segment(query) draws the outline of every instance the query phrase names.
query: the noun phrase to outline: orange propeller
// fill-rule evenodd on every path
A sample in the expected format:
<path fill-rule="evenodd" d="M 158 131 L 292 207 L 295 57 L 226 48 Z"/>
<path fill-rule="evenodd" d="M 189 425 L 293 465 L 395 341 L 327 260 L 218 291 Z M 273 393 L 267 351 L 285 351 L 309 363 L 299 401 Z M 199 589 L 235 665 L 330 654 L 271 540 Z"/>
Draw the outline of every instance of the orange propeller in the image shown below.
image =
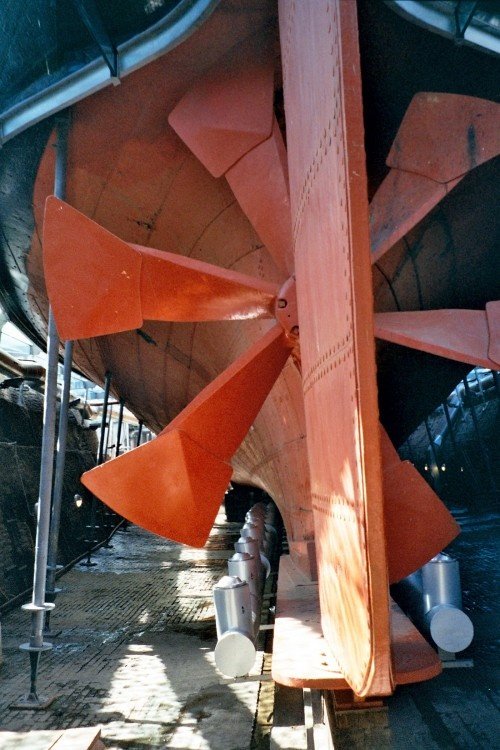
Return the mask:
<path fill-rule="evenodd" d="M 295 332 L 298 324 L 293 277 L 282 287 L 189 258 L 125 242 L 63 202 L 51 196 L 47 202 L 44 226 L 44 264 L 47 288 L 61 337 L 71 339 L 91 337 L 138 328 L 148 319 L 185 322 L 275 317 L 280 322 L 208 386 L 156 439 L 85 474 L 82 481 L 100 498 L 127 518 L 159 534 L 196 546 L 204 544 L 231 474 L 229 463 L 297 342 Z M 217 176 L 224 175 L 248 217 L 284 274 L 293 272 L 293 262 L 286 154 L 281 133 L 272 111 L 273 64 L 269 54 L 253 55 L 242 49 L 239 59 L 241 64 L 229 75 L 211 74 L 184 97 L 169 117 L 169 122 L 210 171 Z M 416 472 L 400 462 L 390 468 L 384 463 L 387 529 L 405 526 L 404 518 L 413 518 L 413 511 L 397 491 L 403 473 L 419 497 L 419 512 L 424 525 L 441 513 L 443 533 L 437 536 L 415 533 L 411 544 L 407 536 L 389 532 L 389 565 L 392 578 L 420 566 L 423 555 L 430 557 L 453 538 L 455 530 L 436 496 L 414 476 Z M 382 237 L 386 223 L 408 228 L 421 218 L 420 208 L 405 222 L 380 191 L 371 207 L 375 226 L 374 256 L 395 242 L 399 235 L 392 229 Z M 426 119 L 427 108 L 436 106 L 427 94 L 416 97 L 398 135 L 404 151 L 413 119 Z M 388 162 L 399 179 L 414 180 L 414 172 L 394 147 Z M 469 119 L 477 116 L 467 109 Z M 82 277 L 82 265 L 89 271 Z"/>
<path fill-rule="evenodd" d="M 485 311 L 448 309 L 440 310 L 380 313 L 375 314 L 375 335 L 381 339 L 458 361 L 491 369 L 497 369 L 500 363 L 500 317 L 499 313 L 500 302 L 489 302 Z"/>
<path fill-rule="evenodd" d="M 48 200 L 44 231 L 44 262 L 48 292 L 62 338 L 91 337 L 141 327 L 143 320 L 202 321 L 274 317 L 277 323 L 196 397 L 154 440 L 83 475 L 83 484 L 122 515 L 152 531 L 196 547 L 204 544 L 232 473 L 229 461 L 247 432 L 291 353 L 298 353 L 298 323 L 294 273 L 296 262 L 305 355 L 304 393 L 324 624 L 334 624 L 325 632 L 352 687 L 361 695 L 390 693 L 387 580 L 397 581 L 424 563 L 457 535 L 457 526 L 436 495 L 408 462 L 401 462 L 386 435 L 382 432 L 382 478 L 380 472 L 370 291 L 371 285 L 367 245 L 366 187 L 354 3 L 327 4 L 327 11 L 340 16 L 329 24 L 312 19 L 319 11 L 314 3 L 296 3 L 286 35 L 292 53 L 283 61 L 294 214 L 293 237 L 285 146 L 273 111 L 274 73 L 272 40 L 265 50 L 248 40 L 187 93 L 168 118 L 172 128 L 215 178 L 225 176 L 239 204 L 288 282 L 280 287 L 176 255 L 125 243 L 57 199 Z M 469 98 L 423 93 L 414 98 L 387 162 L 391 170 L 371 205 L 372 261 L 377 259 L 414 226 L 469 170 L 498 153 L 494 105 Z M 377 333 L 386 337 L 391 326 L 423 348 L 437 345 L 413 322 L 377 317 Z M 322 29 L 324 49 L 316 58 L 329 61 L 326 69 L 311 70 L 309 38 Z M 498 352 L 498 344 L 485 337 L 482 327 L 480 351 Z M 486 322 L 498 320 L 498 308 L 493 308 Z M 460 143 L 456 153 L 446 152 L 448 143 Z M 446 355 L 461 348 L 449 343 Z M 88 281 L 77 271 L 85 265 Z M 458 131 L 449 139 L 450 126 Z"/>

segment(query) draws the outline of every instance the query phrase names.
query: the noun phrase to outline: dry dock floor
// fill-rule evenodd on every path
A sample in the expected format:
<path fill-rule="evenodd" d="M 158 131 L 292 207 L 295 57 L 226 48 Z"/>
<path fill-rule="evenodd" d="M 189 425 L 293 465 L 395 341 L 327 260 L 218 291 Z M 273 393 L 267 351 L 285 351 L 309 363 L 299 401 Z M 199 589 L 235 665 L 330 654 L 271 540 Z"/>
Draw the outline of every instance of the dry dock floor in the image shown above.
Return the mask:
<path fill-rule="evenodd" d="M 273 682 L 225 684 L 214 666 L 215 627 L 211 591 L 213 584 L 223 575 L 241 524 L 229 524 L 221 511 L 206 547 L 200 550 L 182 547 L 135 528 L 115 534 L 112 549 L 102 549 L 94 555 L 95 567 L 76 566 L 59 581 L 65 591 L 59 595 L 52 619 L 53 630 L 61 630 L 52 651 L 41 655 L 39 693 L 57 697 L 46 711 L 21 711 L 9 707 L 27 692 L 29 681 L 28 657 L 17 649 L 29 636 L 29 615 L 17 608 L 2 619 L 4 664 L 0 668 L 0 750 L 37 750 L 42 747 L 40 731 L 100 726 L 104 747 L 116 750 L 150 750 L 170 748 L 178 750 L 263 750 L 269 746 L 273 709 Z M 441 676 L 425 684 L 399 688 L 378 716 L 341 717 L 334 750 L 451 750 L 500 749 L 500 722 L 498 686 L 498 606 L 491 606 L 498 581 L 497 547 L 489 523 L 465 528 L 455 552 L 464 559 L 463 575 L 466 607 L 476 626 L 475 642 L 464 656 L 475 661 L 473 668 L 446 670 Z M 306 748 L 303 732 L 294 727 L 301 700 L 300 692 L 282 688 L 277 693 L 275 722 L 278 727 L 272 749 Z M 269 670 L 269 656 L 260 650 L 254 671 Z M 328 743 L 320 742 L 314 750 L 327 750 Z"/>
<path fill-rule="evenodd" d="M 167 747 L 182 750 L 247 750 L 251 746 L 259 685 L 258 681 L 225 685 L 214 664 L 215 629 L 212 596 L 212 585 L 227 572 L 227 560 L 234 552 L 233 543 L 238 537 L 241 524 L 228 524 L 221 513 L 205 549 L 191 549 L 160 539 L 136 527 L 115 533 L 112 549 L 101 549 L 93 558 L 97 565 L 88 569 L 78 564 L 58 582 L 65 590 L 58 597 L 50 626 L 63 631 L 54 641 L 53 651 L 41 655 L 38 688 L 44 696 L 59 696 L 46 711 L 13 710 L 10 705 L 26 693 L 29 686 L 28 657 L 17 649 L 29 634 L 29 615 L 18 609 L 3 618 L 3 665 L 0 669 L 0 746 L 16 747 L 10 735 L 1 736 L 2 731 L 50 730 L 99 725 L 106 748 L 141 750 Z M 260 673 L 263 655 L 259 651 L 254 670 Z"/>

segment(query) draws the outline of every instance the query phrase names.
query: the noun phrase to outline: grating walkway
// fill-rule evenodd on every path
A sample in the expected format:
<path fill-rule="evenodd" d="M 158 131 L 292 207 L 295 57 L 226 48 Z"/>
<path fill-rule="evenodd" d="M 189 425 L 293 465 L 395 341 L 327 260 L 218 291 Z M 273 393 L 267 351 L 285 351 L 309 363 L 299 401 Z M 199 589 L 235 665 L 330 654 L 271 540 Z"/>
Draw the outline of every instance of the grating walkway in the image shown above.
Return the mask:
<path fill-rule="evenodd" d="M 0 730 L 19 732 L 101 725 L 103 742 L 107 748 L 141 750 L 167 747 L 182 750 L 248 750 L 252 745 L 259 687 L 259 682 L 223 684 L 214 664 L 215 629 L 211 587 L 227 570 L 227 559 L 232 555 L 241 524 L 227 524 L 221 512 L 205 549 L 197 550 L 174 544 L 135 527 L 115 534 L 112 550 L 101 549 L 95 557 L 95 568 L 76 567 L 60 580 L 65 590 L 58 599 L 50 626 L 63 630 L 51 652 L 42 655 L 39 682 L 39 693 L 59 696 L 46 711 L 19 711 L 8 707 L 28 690 L 28 657 L 18 650 L 19 643 L 27 640 L 29 625 L 27 614 L 17 609 L 2 620 L 4 663 L 0 670 Z M 264 655 L 259 651 L 254 671 L 260 672 Z"/>

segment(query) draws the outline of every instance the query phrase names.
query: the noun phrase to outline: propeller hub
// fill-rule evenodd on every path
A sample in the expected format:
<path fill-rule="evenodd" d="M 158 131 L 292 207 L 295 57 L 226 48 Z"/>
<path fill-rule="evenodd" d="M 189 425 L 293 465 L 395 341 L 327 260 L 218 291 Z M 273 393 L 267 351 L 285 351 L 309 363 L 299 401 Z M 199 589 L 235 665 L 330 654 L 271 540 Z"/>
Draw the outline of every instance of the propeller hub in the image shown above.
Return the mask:
<path fill-rule="evenodd" d="M 296 286 L 295 277 L 291 276 L 283 285 L 280 290 L 275 303 L 275 317 L 286 333 L 289 337 L 297 338 L 299 333 L 298 317 L 296 293 Z"/>

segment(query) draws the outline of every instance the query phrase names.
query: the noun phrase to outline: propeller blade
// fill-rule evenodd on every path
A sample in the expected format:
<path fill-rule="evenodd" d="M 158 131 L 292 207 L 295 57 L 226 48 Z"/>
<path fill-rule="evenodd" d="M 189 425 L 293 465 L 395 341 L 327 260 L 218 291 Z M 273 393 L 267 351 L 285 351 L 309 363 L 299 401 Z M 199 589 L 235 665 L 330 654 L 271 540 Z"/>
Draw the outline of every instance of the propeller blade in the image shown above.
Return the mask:
<path fill-rule="evenodd" d="M 276 285 L 183 256 L 126 243 L 56 197 L 49 197 L 46 205 L 44 227 L 44 265 L 46 284 L 60 335 L 64 339 L 80 339 L 140 328 L 144 319 L 184 322 L 273 317 L 274 304 L 278 289 Z"/>
<path fill-rule="evenodd" d="M 166 429 L 173 427 L 183 431 L 199 444 L 205 446 L 222 460 L 229 460 L 237 449 L 254 421 L 266 398 L 284 366 L 293 348 L 293 342 L 288 339 L 281 326 L 275 325 L 200 393 L 169 425 Z"/>
<path fill-rule="evenodd" d="M 486 313 L 489 337 L 488 357 L 497 365 L 494 369 L 498 369 L 500 366 L 500 301 L 493 301 L 486 304 Z"/>
<path fill-rule="evenodd" d="M 121 515 L 155 533 L 192 546 L 204 546 L 232 473 L 229 461 L 248 431 L 291 352 L 292 345 L 280 327 L 276 325 L 211 383 L 152 441 L 99 466 L 84 474 L 81 481 L 94 494 Z"/>
<path fill-rule="evenodd" d="M 500 107 L 497 103 L 472 97 L 452 94 L 432 93 L 418 93 L 412 100 L 397 134 L 386 163 L 391 169 L 375 195 L 370 206 L 372 262 L 376 261 L 424 217 L 469 171 L 497 155 L 500 151 L 500 130 L 498 126 Z"/>
<path fill-rule="evenodd" d="M 286 150 L 273 108 L 274 84 L 274 62 L 269 48 L 256 50 L 244 46 L 238 50 L 234 61 L 234 51 L 189 90 L 169 115 L 169 123 L 183 141 L 214 177 L 225 176 L 239 204 L 281 271 L 288 277 L 294 272 Z"/>
<path fill-rule="evenodd" d="M 262 39 L 254 37 L 247 40 L 233 49 L 208 72 L 205 77 L 199 79 L 178 103 L 168 118 L 169 123 L 180 138 L 214 177 L 219 178 L 244 155 L 270 136 L 273 127 L 274 69 L 271 37 L 262 44 Z"/>
<path fill-rule="evenodd" d="M 453 517 L 437 495 L 409 461 L 401 461 L 385 430 L 381 427 L 381 440 L 383 479 L 385 534 L 386 537 L 389 584 L 394 583 L 409 575 L 426 563 L 446 546 L 461 532 Z"/>
<path fill-rule="evenodd" d="M 275 119 L 272 136 L 257 146 L 228 171 L 225 176 L 239 204 L 274 260 L 278 268 L 288 275 L 293 274 L 294 266 L 290 203 L 288 185 L 288 174 L 286 150 L 278 123 Z"/>
<path fill-rule="evenodd" d="M 200 547 L 205 543 L 232 475 L 232 467 L 201 447 L 180 430 L 171 430 L 160 434 L 157 438 L 85 473 L 81 480 L 86 487 L 115 511 L 132 522 L 154 533 L 191 546 Z"/>
<path fill-rule="evenodd" d="M 104 229 L 64 202 L 52 196 L 46 201 L 43 231 L 43 257 L 45 281 L 48 295 L 54 314 L 59 334 L 63 339 L 72 340 L 140 328 L 143 322 L 140 293 L 141 256 L 127 244 Z"/>
<path fill-rule="evenodd" d="M 142 257 L 141 292 L 143 315 L 145 319 L 166 320 L 176 322 L 191 322 L 269 318 L 274 317 L 274 305 L 279 289 L 278 285 L 187 257 L 133 245 Z"/>
<path fill-rule="evenodd" d="M 381 339 L 450 359 L 492 369 L 497 367 L 496 363 L 488 357 L 489 335 L 486 313 L 482 311 L 453 309 L 427 311 L 375 313 L 375 336 Z"/>
<path fill-rule="evenodd" d="M 397 169 L 392 169 L 381 184 L 370 203 L 370 223 L 371 261 L 375 263 L 437 205 L 454 186 L 459 182 L 461 178 L 448 184 L 442 184 L 422 175 L 407 172 Z"/>
<path fill-rule="evenodd" d="M 420 568 L 445 547 L 460 533 L 460 528 L 440 499 L 410 462 L 405 461 L 383 473 L 384 511 L 389 579 L 389 584 L 398 581 Z"/>

